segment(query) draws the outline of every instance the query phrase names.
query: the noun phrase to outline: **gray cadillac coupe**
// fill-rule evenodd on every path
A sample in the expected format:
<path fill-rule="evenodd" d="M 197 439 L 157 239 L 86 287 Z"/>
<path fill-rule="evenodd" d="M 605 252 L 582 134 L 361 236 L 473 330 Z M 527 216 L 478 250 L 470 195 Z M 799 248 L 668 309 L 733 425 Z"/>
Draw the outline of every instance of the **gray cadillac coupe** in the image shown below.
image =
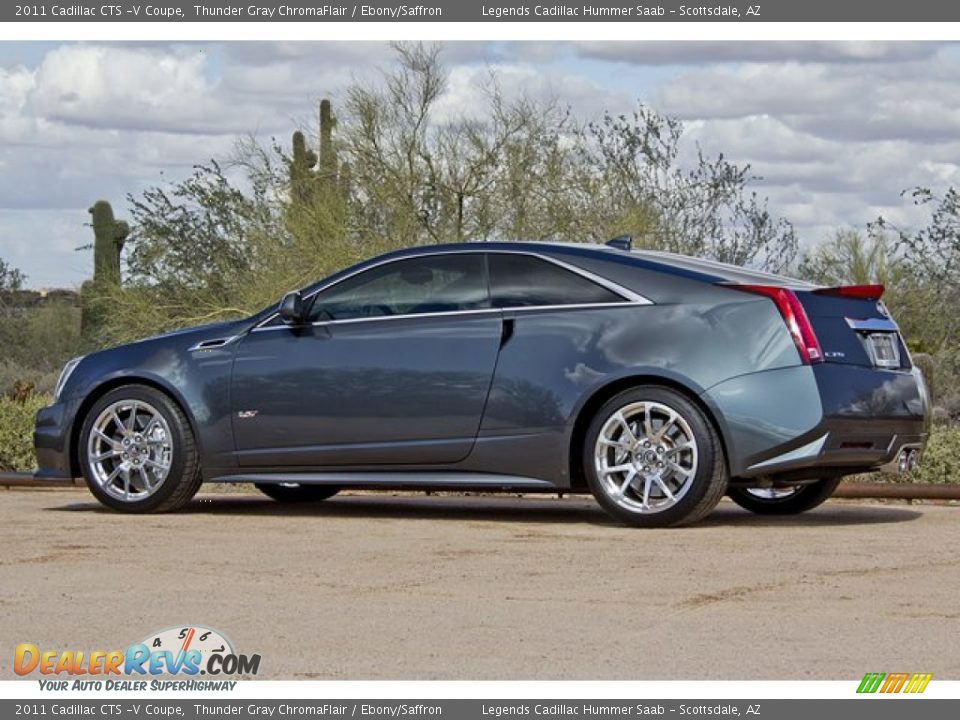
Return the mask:
<path fill-rule="evenodd" d="M 174 332 L 70 360 L 62 372 L 52 404 L 37 415 L 35 437 L 41 477 L 84 477 L 95 497 L 111 508 L 131 512 L 167 512 L 188 503 L 203 481 L 252 483 L 276 501 L 324 500 L 344 488 L 468 489 L 591 493 L 607 512 L 631 526 L 656 527 L 695 522 L 710 512 L 725 493 L 749 511 L 774 514 L 806 511 L 828 498 L 844 475 L 882 468 L 907 471 L 918 461 L 927 434 L 928 402 L 923 382 L 881 300 L 882 286 L 825 287 L 709 261 L 657 252 L 635 252 L 621 238 L 606 246 L 536 243 L 477 243 L 413 248 L 385 255 L 339 272 L 246 319 Z"/>

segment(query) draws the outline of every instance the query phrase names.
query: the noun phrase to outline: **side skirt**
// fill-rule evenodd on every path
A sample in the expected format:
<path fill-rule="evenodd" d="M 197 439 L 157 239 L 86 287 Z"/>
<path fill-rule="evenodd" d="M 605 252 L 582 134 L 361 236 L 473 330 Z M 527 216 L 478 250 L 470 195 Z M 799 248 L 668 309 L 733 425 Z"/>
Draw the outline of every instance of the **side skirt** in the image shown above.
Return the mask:
<path fill-rule="evenodd" d="M 473 472 L 428 471 L 424 472 L 408 471 L 394 471 L 372 472 L 330 471 L 321 472 L 241 472 L 215 478 L 213 482 L 238 483 L 260 483 L 269 484 L 288 483 L 341 486 L 345 487 L 443 489 L 479 489 L 508 491 L 513 490 L 536 491 L 554 491 L 563 489 L 546 480 L 519 476 Z"/>

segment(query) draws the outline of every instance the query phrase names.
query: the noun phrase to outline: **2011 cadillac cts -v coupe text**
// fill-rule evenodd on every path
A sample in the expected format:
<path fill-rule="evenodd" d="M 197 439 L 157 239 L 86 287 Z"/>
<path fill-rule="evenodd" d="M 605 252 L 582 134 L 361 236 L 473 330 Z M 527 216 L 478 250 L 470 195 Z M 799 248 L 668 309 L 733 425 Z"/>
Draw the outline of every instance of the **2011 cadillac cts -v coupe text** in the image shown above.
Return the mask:
<path fill-rule="evenodd" d="M 249 482 L 277 501 L 323 500 L 345 487 L 589 492 L 617 519 L 635 526 L 667 526 L 693 522 L 710 513 L 723 494 L 756 513 L 793 513 L 812 508 L 828 498 L 843 476 L 886 466 L 905 471 L 916 463 L 926 440 L 929 404 L 923 382 L 881 300 L 882 286 L 825 287 L 696 258 L 612 246 L 536 243 L 469 243 L 414 248 L 376 257 L 284 297 L 280 304 L 246 319 L 174 332 L 70 360 L 62 373 L 52 404 L 37 415 L 35 439 L 41 477 L 84 477 L 95 497 L 111 508 L 132 512 L 173 511 L 189 501 L 203 481 Z"/>

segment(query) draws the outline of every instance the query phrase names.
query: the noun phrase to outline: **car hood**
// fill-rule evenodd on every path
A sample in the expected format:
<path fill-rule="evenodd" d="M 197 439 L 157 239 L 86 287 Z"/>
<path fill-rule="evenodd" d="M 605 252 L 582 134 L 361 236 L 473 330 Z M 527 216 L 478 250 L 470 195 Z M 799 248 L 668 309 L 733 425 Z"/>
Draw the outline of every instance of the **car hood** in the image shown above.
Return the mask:
<path fill-rule="evenodd" d="M 248 319 L 206 324 L 173 330 L 144 338 L 134 342 L 152 342 L 158 340 L 174 338 L 191 339 L 198 341 L 217 338 L 222 336 L 235 334 L 245 328 L 249 323 Z"/>

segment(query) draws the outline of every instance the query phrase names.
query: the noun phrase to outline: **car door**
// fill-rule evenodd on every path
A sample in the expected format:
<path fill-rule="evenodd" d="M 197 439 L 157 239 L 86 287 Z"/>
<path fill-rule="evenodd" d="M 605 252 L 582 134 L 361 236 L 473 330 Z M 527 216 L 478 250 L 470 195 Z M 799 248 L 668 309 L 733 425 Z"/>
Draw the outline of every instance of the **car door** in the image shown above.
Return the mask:
<path fill-rule="evenodd" d="M 242 467 L 302 467 L 453 463 L 466 457 L 474 444 L 493 374 L 501 336 L 501 313 L 490 307 L 485 258 L 479 253 L 444 253 L 393 260 L 346 277 L 313 296 L 306 325 L 292 329 L 275 319 L 250 332 L 238 346 L 231 384 L 232 419 L 238 464 Z"/>

